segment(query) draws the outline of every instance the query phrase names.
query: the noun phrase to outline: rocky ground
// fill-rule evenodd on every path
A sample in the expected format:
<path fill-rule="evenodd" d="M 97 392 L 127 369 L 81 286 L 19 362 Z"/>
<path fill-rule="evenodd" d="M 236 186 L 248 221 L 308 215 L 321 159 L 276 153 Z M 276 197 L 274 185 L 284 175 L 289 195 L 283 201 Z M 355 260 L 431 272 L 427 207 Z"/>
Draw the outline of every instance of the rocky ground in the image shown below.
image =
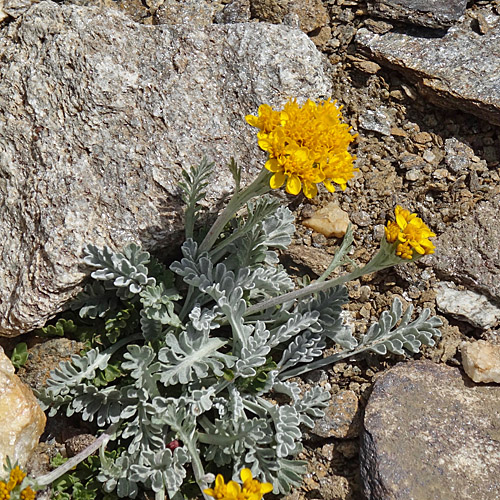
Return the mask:
<path fill-rule="evenodd" d="M 478 220 L 474 213 L 482 203 L 499 199 L 500 132 L 493 105 L 489 107 L 491 115 L 478 111 L 479 117 L 464 111 L 457 99 L 456 109 L 436 105 L 420 92 L 420 86 L 403 75 L 394 64 L 389 67 L 367 53 L 356 41 L 358 30 L 365 29 L 380 35 L 393 28 L 405 30 L 405 23 L 370 15 L 366 3 L 355 0 L 309 0 L 301 2 L 268 1 L 174 2 L 124 0 L 109 3 L 109 8 L 121 8 L 134 20 L 147 24 L 159 24 L 183 15 L 186 22 L 202 24 L 227 20 L 282 23 L 301 27 L 329 61 L 335 98 L 342 104 L 345 118 L 359 135 L 354 146 L 359 171 L 344 193 L 323 194 L 312 200 L 297 197 L 289 200 L 298 220 L 294 242 L 282 259 L 297 276 L 308 274 L 312 279 L 324 272 L 340 241 L 314 231 L 300 223 L 333 201 L 345 212 L 353 225 L 355 241 L 351 259 L 359 264 L 366 263 L 376 251 L 383 227 L 397 203 L 417 212 L 438 236 L 437 256 L 427 257 L 419 262 L 367 276 L 348 284 L 351 299 L 347 307 L 347 317 L 357 332 L 362 333 L 398 296 L 405 305 L 412 304 L 417 312 L 428 307 L 443 320 L 442 339 L 436 348 L 426 348 L 418 358 L 453 367 L 461 367 L 460 347 L 463 342 L 480 338 L 500 344 L 497 328 L 500 318 L 494 302 L 499 299 L 498 290 L 482 284 L 484 280 L 467 278 L 467 270 L 452 271 L 438 255 L 450 250 L 443 245 L 452 240 L 441 237 L 463 224 Z M 292 499 L 359 500 L 365 498 L 361 482 L 359 453 L 364 410 L 376 379 L 403 358 L 371 356 L 339 363 L 326 370 L 306 375 L 302 384 L 327 384 L 332 394 L 332 407 L 323 421 L 309 434 L 304 456 L 309 462 L 309 473 L 302 488 L 292 493 Z M 465 315 L 446 306 L 446 300 L 436 299 L 442 281 L 452 282 L 459 291 L 474 290 L 487 294 L 493 308 L 493 320 L 478 319 L 476 311 Z M 499 2 L 482 1 L 468 4 L 462 25 L 476 33 L 488 32 L 488 16 L 500 14 Z M 20 376 L 34 386 L 40 375 L 33 369 L 52 347 L 37 346 Z M 485 227 L 496 222 L 494 209 L 490 220 L 482 221 Z M 492 243 L 498 255 L 499 239 Z"/>

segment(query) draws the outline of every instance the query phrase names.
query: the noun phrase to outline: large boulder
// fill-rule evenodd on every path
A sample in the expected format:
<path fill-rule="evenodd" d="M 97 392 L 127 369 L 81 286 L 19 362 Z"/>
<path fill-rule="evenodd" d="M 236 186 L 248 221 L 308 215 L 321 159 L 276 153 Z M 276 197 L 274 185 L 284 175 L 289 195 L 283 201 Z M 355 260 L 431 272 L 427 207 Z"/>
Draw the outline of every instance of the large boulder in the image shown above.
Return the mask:
<path fill-rule="evenodd" d="M 477 15 L 484 19 L 485 27 L 484 33 L 479 33 L 470 28 L 472 19 L 468 18 L 449 29 L 444 35 L 436 33 L 431 35 L 424 29 L 397 29 L 381 34 L 374 33 L 363 27 L 357 32 L 356 39 L 360 52 L 383 65 L 398 71 L 415 84 L 424 97 L 442 107 L 458 109 L 474 114 L 496 125 L 500 125 L 500 16 L 484 9 L 484 16 L 479 10 Z"/>
<path fill-rule="evenodd" d="M 210 187 L 209 207 L 228 196 L 232 183 L 225 165 L 232 155 L 243 167 L 245 183 L 257 174 L 264 162 L 251 129 L 244 121 L 245 114 L 255 113 L 259 104 L 282 105 L 289 96 L 301 99 L 329 96 L 330 86 L 322 57 L 308 37 L 296 29 L 261 23 L 222 25 L 194 28 L 187 25 L 144 26 L 131 21 L 118 11 L 41 2 L 0 31 L 0 239 L 5 243 L 0 246 L 0 335 L 14 336 L 39 326 L 61 309 L 75 293 L 86 274 L 79 266 L 85 242 L 119 248 L 131 241 L 140 242 L 146 249 L 157 250 L 170 245 L 182 226 L 182 210 L 177 187 L 182 168 L 199 162 L 204 155 L 217 162 L 217 175 Z"/>
<path fill-rule="evenodd" d="M 472 499 L 497 500 L 500 489 L 500 452 L 499 427 L 500 387 L 493 385 L 474 385 L 457 368 L 435 364 L 429 361 L 416 361 L 399 364 L 382 374 L 376 381 L 365 411 L 364 431 L 361 437 L 360 468 L 366 498 L 370 500 L 450 500 L 468 500 Z"/>

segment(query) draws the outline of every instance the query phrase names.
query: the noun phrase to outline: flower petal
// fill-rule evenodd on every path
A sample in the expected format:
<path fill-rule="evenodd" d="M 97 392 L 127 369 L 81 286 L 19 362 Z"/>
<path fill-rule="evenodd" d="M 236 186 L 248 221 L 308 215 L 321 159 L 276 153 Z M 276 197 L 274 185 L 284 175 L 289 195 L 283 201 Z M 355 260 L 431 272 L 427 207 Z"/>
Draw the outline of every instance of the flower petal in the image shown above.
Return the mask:
<path fill-rule="evenodd" d="M 220 474 L 219 473 L 216 477 L 215 482 L 215 489 L 222 487 L 226 484 L 225 483 L 223 476 Z"/>
<path fill-rule="evenodd" d="M 265 167 L 266 169 L 272 172 L 277 172 L 282 171 L 282 167 L 281 167 L 276 159 L 270 159 L 266 162 Z"/>
<path fill-rule="evenodd" d="M 291 175 L 288 179 L 286 185 L 286 191 L 291 194 L 296 195 L 300 193 L 302 186 L 300 179 L 295 175 Z"/>
<path fill-rule="evenodd" d="M 286 177 L 284 173 L 282 172 L 277 172 L 271 177 L 270 181 L 270 185 L 272 189 L 278 189 L 284 184 Z"/>
<path fill-rule="evenodd" d="M 311 198 L 315 197 L 318 191 L 317 188 L 316 184 L 305 181 L 304 183 L 303 190 L 304 194 L 307 198 Z"/>
<path fill-rule="evenodd" d="M 262 483 L 261 486 L 261 490 L 262 494 L 264 494 L 272 491 L 273 489 L 273 485 L 270 483 Z"/>
<path fill-rule="evenodd" d="M 253 477 L 250 469 L 246 468 L 243 468 L 240 473 L 241 480 L 242 480 L 244 484 L 245 482 L 250 481 L 254 478 Z"/>

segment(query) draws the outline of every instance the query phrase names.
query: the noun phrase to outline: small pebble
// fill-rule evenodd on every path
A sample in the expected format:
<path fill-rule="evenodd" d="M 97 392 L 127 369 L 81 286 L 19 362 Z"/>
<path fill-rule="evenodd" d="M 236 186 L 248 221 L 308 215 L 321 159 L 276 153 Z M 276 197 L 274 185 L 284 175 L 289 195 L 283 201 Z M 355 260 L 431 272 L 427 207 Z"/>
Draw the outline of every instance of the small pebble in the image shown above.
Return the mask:
<path fill-rule="evenodd" d="M 423 154 L 422 156 L 424 160 L 428 161 L 427 162 L 432 164 L 435 160 L 436 159 L 436 155 L 430 150 L 426 150 Z"/>
<path fill-rule="evenodd" d="M 494 345 L 480 339 L 479 341 L 465 344 L 462 348 L 462 362 L 464 369 L 469 377 L 475 382 L 491 383 L 492 382 L 500 383 L 500 345 Z"/>
<path fill-rule="evenodd" d="M 420 144 L 425 144 L 432 141 L 432 137 L 429 133 L 425 132 L 420 132 L 416 134 L 415 134 L 413 138 L 415 142 L 419 143 Z"/>
<path fill-rule="evenodd" d="M 439 169 L 438 169 L 433 172 L 433 177 L 437 179 L 443 179 L 447 178 L 449 174 L 447 169 L 443 168 Z"/>
<path fill-rule="evenodd" d="M 410 181 L 415 181 L 419 180 L 422 176 L 422 172 L 418 169 L 412 169 L 406 173 L 405 178 Z"/>
<path fill-rule="evenodd" d="M 302 221 L 303 225 L 321 234 L 327 243 L 325 237 L 335 237 L 339 238 L 344 236 L 350 221 L 348 214 L 339 207 L 337 202 L 331 202 L 316 212 L 309 218 Z"/>

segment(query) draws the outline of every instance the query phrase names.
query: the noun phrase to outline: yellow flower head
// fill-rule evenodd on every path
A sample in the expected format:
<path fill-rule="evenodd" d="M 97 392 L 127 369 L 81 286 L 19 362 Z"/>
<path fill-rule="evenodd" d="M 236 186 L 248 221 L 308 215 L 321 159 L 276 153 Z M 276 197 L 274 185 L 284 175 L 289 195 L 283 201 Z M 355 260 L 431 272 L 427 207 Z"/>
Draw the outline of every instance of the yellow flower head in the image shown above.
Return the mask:
<path fill-rule="evenodd" d="M 243 486 L 231 480 L 226 485 L 222 475 L 217 475 L 214 488 L 209 488 L 204 490 L 204 493 L 212 497 L 217 500 L 261 500 L 264 494 L 272 491 L 273 487 L 271 483 L 262 483 L 255 479 L 253 479 L 250 469 L 245 468 L 241 471 L 240 476 L 243 482 Z"/>
<path fill-rule="evenodd" d="M 393 243 L 398 242 L 396 249 L 396 254 L 402 258 L 410 260 L 414 258 L 414 253 L 421 255 L 425 255 L 434 253 L 434 245 L 428 238 L 436 236 L 416 214 L 404 209 L 400 206 L 395 207 L 395 222 L 389 221 L 385 228 L 386 238 L 389 243 Z"/>
<path fill-rule="evenodd" d="M 257 135 L 259 146 L 270 155 L 265 168 L 274 173 L 270 182 L 271 188 L 276 189 L 286 183 L 286 192 L 296 195 L 303 189 L 305 196 L 312 199 L 317 193 L 317 184 L 323 183 L 331 193 L 335 190 L 332 182 L 345 189 L 347 181 L 354 176 L 353 157 L 346 149 L 356 136 L 349 133 L 350 127 L 342 122 L 342 115 L 339 107 L 328 99 L 317 104 L 308 99 L 302 107 L 292 99 L 285 104 L 283 111 L 275 111 L 268 105 L 260 105 L 257 117 L 252 115 L 246 116 L 246 122 L 260 130 Z"/>
<path fill-rule="evenodd" d="M 12 469 L 11 468 L 9 480 L 7 485 L 10 490 L 21 484 L 26 475 L 20 468 L 21 467 L 17 466 Z"/>
<path fill-rule="evenodd" d="M 20 500 L 34 500 L 36 496 L 36 492 L 29 486 L 28 486 L 22 490 L 20 494 Z"/>
<path fill-rule="evenodd" d="M 10 490 L 7 485 L 4 481 L 0 481 L 0 500 L 9 500 L 10 498 Z"/>

